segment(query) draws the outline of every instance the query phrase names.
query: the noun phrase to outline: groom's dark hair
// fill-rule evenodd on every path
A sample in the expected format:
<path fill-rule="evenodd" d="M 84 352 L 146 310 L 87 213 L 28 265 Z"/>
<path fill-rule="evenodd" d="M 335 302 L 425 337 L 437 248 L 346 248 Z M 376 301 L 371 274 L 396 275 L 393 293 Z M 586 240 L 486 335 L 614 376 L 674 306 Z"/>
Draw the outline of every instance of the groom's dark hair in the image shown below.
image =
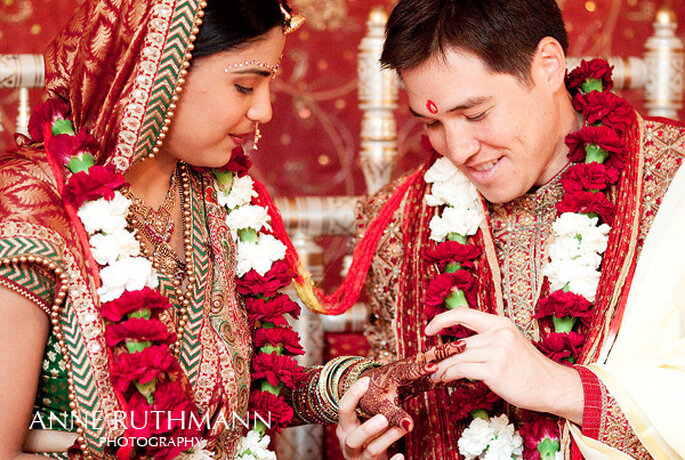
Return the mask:
<path fill-rule="evenodd" d="M 449 48 L 471 52 L 480 57 L 488 68 L 494 72 L 511 74 L 527 81 L 530 75 L 531 62 L 540 40 L 548 36 L 557 40 L 567 53 L 568 39 L 560 9 L 555 0 L 400 0 L 392 12 L 386 27 L 386 38 L 381 59 L 382 66 L 401 72 L 416 67 L 431 58 L 442 55 Z"/>

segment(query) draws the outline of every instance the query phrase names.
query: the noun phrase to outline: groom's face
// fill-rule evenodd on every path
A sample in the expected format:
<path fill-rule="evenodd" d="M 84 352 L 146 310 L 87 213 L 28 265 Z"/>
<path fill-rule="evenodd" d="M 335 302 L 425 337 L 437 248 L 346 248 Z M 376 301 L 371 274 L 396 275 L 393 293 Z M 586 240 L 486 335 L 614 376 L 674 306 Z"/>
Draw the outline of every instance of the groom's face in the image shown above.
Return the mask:
<path fill-rule="evenodd" d="M 526 193 L 534 186 L 543 184 L 550 180 L 560 169 L 559 149 L 563 149 L 563 135 L 559 147 L 558 116 L 551 87 L 539 81 L 542 74 L 536 70 L 536 58 L 534 58 L 529 82 L 510 74 L 495 73 L 488 69 L 481 59 L 472 53 L 453 50 L 448 50 L 445 55 L 433 58 L 414 68 L 401 73 L 408 95 L 410 110 L 425 123 L 427 133 L 434 148 L 467 175 L 484 197 L 491 202 L 508 202 Z"/>

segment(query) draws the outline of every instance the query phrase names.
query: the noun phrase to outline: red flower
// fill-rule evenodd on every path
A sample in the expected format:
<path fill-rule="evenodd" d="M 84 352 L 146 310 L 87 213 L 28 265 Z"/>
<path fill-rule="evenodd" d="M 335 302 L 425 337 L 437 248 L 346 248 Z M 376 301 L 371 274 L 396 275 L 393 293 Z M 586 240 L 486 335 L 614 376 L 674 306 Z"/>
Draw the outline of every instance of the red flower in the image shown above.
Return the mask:
<path fill-rule="evenodd" d="M 441 273 L 432 280 L 430 282 L 426 290 L 425 299 L 425 305 L 434 307 L 443 305 L 446 297 L 453 291 L 454 281 L 452 274 L 446 273 Z"/>
<path fill-rule="evenodd" d="M 491 411 L 500 398 L 494 393 L 481 381 L 466 382 L 463 387 L 453 392 L 451 396 L 451 403 L 448 409 L 453 420 L 459 420 L 468 417 L 471 411 L 476 410 L 482 410 Z"/>
<path fill-rule="evenodd" d="M 458 270 L 452 274 L 455 284 L 460 290 L 464 291 L 465 297 L 467 301 L 470 306 L 474 306 L 477 304 L 476 281 L 473 275 L 466 270 Z"/>
<path fill-rule="evenodd" d="M 585 338 L 582 334 L 575 332 L 568 333 L 549 333 L 538 345 L 543 354 L 553 360 L 559 362 L 573 355 L 573 359 L 577 359 L 580 348 L 584 342 Z"/>
<path fill-rule="evenodd" d="M 256 331 L 254 340 L 256 349 L 268 345 L 275 347 L 281 344 L 285 350 L 293 354 L 298 355 L 304 354 L 304 351 L 301 346 L 299 340 L 299 335 L 290 328 L 265 328 L 261 327 Z"/>
<path fill-rule="evenodd" d="M 174 369 L 178 364 L 169 351 L 167 345 L 146 347 L 142 352 L 130 353 L 121 353 L 114 360 L 114 364 L 112 367 L 112 379 L 115 389 L 125 393 L 131 383 L 136 380 L 142 383 L 148 382 L 160 374 Z"/>
<path fill-rule="evenodd" d="M 610 225 L 612 224 L 615 212 L 614 206 L 602 192 L 596 192 L 578 191 L 580 192 L 568 193 L 563 197 L 561 202 L 557 203 L 556 207 L 559 213 L 569 212 L 582 213 L 592 213 L 598 215 L 602 221 Z"/>
<path fill-rule="evenodd" d="M 115 172 L 104 166 L 91 166 L 88 171 L 82 171 L 72 175 L 64 190 L 63 198 L 65 202 L 71 203 L 77 210 L 83 202 L 97 199 L 103 197 L 108 200 L 113 199 L 115 190 L 125 184 L 125 178 L 119 173 Z"/>
<path fill-rule="evenodd" d="M 574 97 L 573 104 L 575 109 L 583 114 L 586 120 L 588 125 L 595 125 L 600 123 L 625 134 L 633 123 L 634 116 L 634 112 L 631 106 L 622 98 L 610 92 L 605 92 L 593 91 L 585 95 L 579 93 Z"/>
<path fill-rule="evenodd" d="M 606 167 L 604 164 L 593 162 L 588 164 L 582 163 L 576 164 L 569 168 L 562 176 L 561 181 L 565 191 L 570 192 L 602 190 L 617 182 L 619 174 L 615 168 Z"/>
<path fill-rule="evenodd" d="M 251 162 L 250 158 L 246 155 L 242 147 L 238 146 L 232 150 L 231 154 L 231 158 L 229 162 L 219 169 L 221 170 L 234 172 L 238 177 L 242 177 L 247 174 L 248 171 L 251 166 Z"/>
<path fill-rule="evenodd" d="M 523 439 L 525 449 L 523 457 L 527 460 L 540 460 L 540 453 L 537 449 L 538 444 L 547 438 L 553 441 L 559 439 L 559 433 L 558 426 L 556 421 L 545 416 L 540 415 L 532 420 L 520 426 L 519 433 Z"/>
<path fill-rule="evenodd" d="M 44 138 L 43 134 L 46 123 L 50 126 L 58 119 L 66 119 L 69 109 L 67 103 L 61 99 L 50 99 L 36 107 L 33 111 L 29 121 L 28 129 L 31 139 L 35 142 L 42 142 Z"/>
<path fill-rule="evenodd" d="M 585 148 L 586 145 L 594 144 L 600 147 L 609 153 L 609 157 L 605 160 L 606 165 L 621 169 L 626 161 L 625 141 L 612 129 L 607 126 L 587 126 L 576 132 L 572 133 L 567 136 L 565 141 L 570 150 L 568 156 L 571 161 L 575 163 L 580 163 L 585 162 L 587 154 Z"/>
<path fill-rule="evenodd" d="M 260 295 L 266 297 L 272 297 L 281 289 L 289 285 L 293 277 L 293 275 L 288 264 L 283 260 L 279 260 L 273 264 L 270 270 L 263 276 L 259 275 L 256 271 L 252 270 L 237 280 L 237 289 L 240 294 L 247 295 Z"/>
<path fill-rule="evenodd" d="M 474 245 L 467 245 L 454 241 L 446 241 L 437 245 L 434 250 L 426 250 L 423 255 L 424 259 L 430 263 L 438 263 L 442 271 L 448 263 L 459 263 L 467 268 L 471 268 L 474 264 L 468 264 L 468 262 L 475 260 L 481 255 L 482 251 L 480 248 Z"/>
<path fill-rule="evenodd" d="M 140 318 L 133 318 L 120 323 L 111 324 L 106 327 L 105 336 L 107 346 L 112 347 L 129 339 L 141 342 L 148 341 L 167 344 L 173 343 L 176 339 L 176 334 L 168 331 L 166 327 L 161 321 L 154 319 L 149 320 Z"/>
<path fill-rule="evenodd" d="M 146 287 L 141 290 L 135 291 L 126 291 L 118 298 L 112 301 L 104 303 L 101 308 L 102 316 L 106 319 L 115 322 L 121 321 L 124 316 L 128 314 L 139 310 L 146 309 L 150 310 L 154 319 L 162 311 L 172 307 L 167 298 L 161 295 L 158 291 Z"/>
<path fill-rule="evenodd" d="M 69 134 L 61 134 L 45 139 L 46 147 L 61 164 L 67 165 L 73 157 L 80 156 L 87 153 L 93 155 L 98 150 L 98 144 L 94 137 L 84 128 L 76 136 Z"/>
<path fill-rule="evenodd" d="M 288 405 L 283 397 L 259 390 L 256 390 L 251 393 L 249 401 L 249 410 L 251 419 L 257 418 L 254 416 L 258 413 L 262 420 L 266 421 L 267 427 L 270 423 L 278 431 L 284 426 L 292 420 L 294 413 L 292 408 Z"/>
<path fill-rule="evenodd" d="M 537 311 L 535 318 L 543 318 L 549 316 L 555 316 L 558 318 L 568 317 L 569 316 L 577 318 L 586 323 L 590 321 L 593 314 L 592 309 L 592 305 L 588 300 L 581 296 L 571 292 L 565 292 L 562 290 L 558 290 L 546 297 L 541 299 L 538 304 Z"/>
<path fill-rule="evenodd" d="M 612 74 L 613 66 L 610 66 L 606 60 L 600 59 L 593 59 L 589 61 L 583 60 L 578 68 L 569 73 L 566 78 L 566 85 L 569 91 L 573 94 L 578 91 L 583 83 L 590 79 L 603 80 L 603 90 L 610 91 L 613 87 Z"/>
<path fill-rule="evenodd" d="M 297 319 L 299 315 L 300 309 L 299 305 L 290 299 L 290 297 L 284 294 L 280 294 L 275 297 L 266 299 L 248 296 L 244 299 L 247 310 L 250 323 L 253 327 L 256 322 L 270 322 L 277 326 L 286 326 L 288 323 L 284 316 L 286 313 Z"/>
<path fill-rule="evenodd" d="M 252 377 L 254 380 L 261 379 L 266 379 L 272 386 L 278 386 L 281 382 L 290 388 L 295 388 L 297 383 L 305 378 L 305 374 L 302 368 L 293 357 L 278 355 L 276 352 L 268 354 L 261 352 L 256 354 L 252 361 L 253 370 Z"/>
<path fill-rule="evenodd" d="M 469 329 L 462 325 L 456 325 L 458 326 L 453 326 L 449 328 L 444 329 L 440 332 L 440 336 L 453 338 L 454 339 L 460 339 L 468 337 L 474 335 L 475 332 Z"/>

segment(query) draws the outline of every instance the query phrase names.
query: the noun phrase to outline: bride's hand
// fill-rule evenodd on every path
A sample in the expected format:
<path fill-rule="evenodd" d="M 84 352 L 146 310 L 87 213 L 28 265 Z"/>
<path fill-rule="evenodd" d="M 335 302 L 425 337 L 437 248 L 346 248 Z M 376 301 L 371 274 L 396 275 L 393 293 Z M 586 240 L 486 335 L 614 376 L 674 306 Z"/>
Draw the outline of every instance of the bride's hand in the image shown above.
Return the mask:
<path fill-rule="evenodd" d="M 376 415 L 362 424 L 357 416 L 356 411 L 359 401 L 367 391 L 370 381 L 369 377 L 363 377 L 353 384 L 341 399 L 339 403 L 339 423 L 336 429 L 336 433 L 345 459 L 350 460 L 362 459 L 367 460 L 384 460 L 388 458 L 387 451 L 389 447 L 408 432 L 404 429 L 394 426 L 390 426 L 386 417 L 380 414 Z M 396 453 L 391 460 L 404 460 L 404 456 Z"/>
<path fill-rule="evenodd" d="M 384 415 L 390 425 L 400 427 L 410 432 L 413 428 L 413 421 L 409 414 L 399 407 L 400 397 L 404 400 L 420 391 L 425 391 L 435 386 L 435 382 L 430 379 L 430 375 L 438 370 L 438 363 L 463 351 L 463 343 L 448 343 L 430 349 L 425 352 L 391 363 L 365 371 L 361 376 L 370 378 L 369 388 L 359 401 L 359 406 L 361 410 L 370 416 L 378 414 Z"/>

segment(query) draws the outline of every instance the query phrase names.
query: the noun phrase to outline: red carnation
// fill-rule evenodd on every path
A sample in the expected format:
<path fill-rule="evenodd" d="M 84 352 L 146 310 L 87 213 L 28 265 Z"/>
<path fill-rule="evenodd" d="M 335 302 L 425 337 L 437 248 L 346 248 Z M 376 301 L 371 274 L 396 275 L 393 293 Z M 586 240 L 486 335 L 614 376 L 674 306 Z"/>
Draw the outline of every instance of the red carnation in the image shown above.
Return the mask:
<path fill-rule="evenodd" d="M 281 382 L 290 388 L 295 388 L 297 383 L 305 378 L 305 374 L 302 367 L 298 364 L 296 360 L 289 356 L 279 355 L 275 352 L 268 354 L 260 352 L 256 354 L 252 361 L 253 370 L 252 377 L 254 380 L 261 379 L 265 379 L 274 387 L 278 386 Z"/>
<path fill-rule="evenodd" d="M 97 199 L 103 197 L 108 200 L 113 199 L 115 190 L 125 184 L 124 176 L 103 166 L 92 166 L 86 171 L 82 171 L 72 175 L 64 190 L 63 198 L 65 202 L 70 203 L 77 209 L 81 206 L 83 202 Z"/>
<path fill-rule="evenodd" d="M 561 182 L 565 191 L 570 192 L 602 190 L 618 181 L 619 173 L 615 168 L 611 168 L 599 163 L 593 162 L 588 164 L 582 163 L 576 164 L 569 168 L 561 177 Z"/>
<path fill-rule="evenodd" d="M 42 142 L 44 138 L 43 134 L 46 123 L 50 126 L 58 119 L 66 119 L 69 109 L 67 103 L 61 99 L 50 99 L 36 107 L 33 111 L 29 121 L 28 130 L 31 139 L 35 142 Z"/>
<path fill-rule="evenodd" d="M 568 74 L 566 78 L 566 85 L 569 91 L 574 94 L 581 89 L 582 84 L 591 79 L 602 80 L 603 91 L 610 91 L 613 87 L 612 74 L 613 66 L 610 66 L 606 60 L 600 59 L 593 59 L 589 61 L 582 60 L 579 67 Z"/>
<path fill-rule="evenodd" d="M 476 333 L 470 329 L 469 329 L 462 325 L 457 325 L 442 330 L 440 333 L 440 336 L 453 338 L 454 339 L 461 339 L 472 336 Z"/>
<path fill-rule="evenodd" d="M 135 291 L 126 291 L 118 298 L 112 301 L 104 303 L 101 308 L 102 316 L 106 319 L 115 322 L 119 322 L 126 315 L 144 309 L 148 309 L 152 314 L 153 319 L 162 311 L 171 308 L 168 299 L 155 290 L 146 287 L 141 290 Z"/>
<path fill-rule="evenodd" d="M 500 398 L 494 393 L 482 381 L 474 381 L 465 383 L 463 387 L 456 390 L 452 393 L 449 410 L 451 417 L 455 420 L 465 419 L 474 410 L 480 410 L 491 411 Z"/>
<path fill-rule="evenodd" d="M 94 155 L 98 148 L 98 144 L 94 137 L 86 129 L 82 129 L 77 136 L 70 134 L 61 134 L 45 139 L 46 147 L 61 164 L 67 165 L 73 157 L 80 157 L 85 154 Z"/>
<path fill-rule="evenodd" d="M 426 290 L 425 299 L 425 305 L 434 307 L 443 305 L 446 297 L 453 291 L 454 281 L 452 274 L 446 273 L 441 273 L 432 280 L 430 282 Z"/>
<path fill-rule="evenodd" d="M 453 279 L 456 286 L 457 287 L 464 292 L 466 300 L 470 306 L 474 306 L 477 304 L 476 281 L 473 275 L 466 270 L 458 270 L 452 274 Z"/>
<path fill-rule="evenodd" d="M 299 335 L 290 328 L 261 328 L 256 331 L 254 341 L 257 348 L 269 345 L 276 347 L 280 344 L 282 345 L 284 349 L 293 354 L 298 355 L 304 354 L 304 351 L 301 346 L 300 343 Z"/>
<path fill-rule="evenodd" d="M 567 136 L 565 141 L 570 150 L 568 156 L 571 161 L 575 163 L 580 163 L 585 162 L 587 154 L 585 147 L 586 145 L 595 144 L 609 153 L 606 164 L 619 169 L 623 167 L 626 158 L 625 143 L 623 139 L 612 129 L 606 126 L 587 126 L 576 132 L 572 133 Z"/>
<path fill-rule="evenodd" d="M 529 460 L 538 460 L 541 458 L 540 453 L 537 448 L 538 444 L 546 438 L 553 441 L 559 439 L 559 433 L 558 426 L 556 421 L 545 416 L 539 416 L 520 426 L 519 433 L 523 439 L 524 447 L 524 459 Z"/>
<path fill-rule="evenodd" d="M 115 358 L 112 368 L 112 380 L 115 387 L 118 391 L 125 392 L 128 388 L 130 383 L 137 380 L 141 383 L 145 383 L 150 381 L 158 375 L 171 370 L 177 366 L 177 363 L 169 351 L 167 345 L 147 347 L 140 352 L 132 353 L 122 353 Z"/>
<path fill-rule="evenodd" d="M 106 327 L 105 336 L 107 346 L 112 347 L 129 339 L 134 341 L 141 342 L 147 341 L 168 344 L 173 343 L 176 339 L 176 334 L 168 331 L 166 327 L 161 321 L 154 319 L 149 320 L 140 318 L 133 318 L 120 323 L 110 324 Z"/>
<path fill-rule="evenodd" d="M 598 215 L 602 221 L 610 225 L 612 224 L 615 212 L 614 206 L 602 192 L 596 192 L 578 191 L 580 192 L 567 193 L 563 198 L 556 206 L 559 213 L 569 212 L 582 213 L 590 213 Z"/>
<path fill-rule="evenodd" d="M 229 162 L 219 169 L 219 170 L 234 172 L 238 177 L 242 177 L 247 174 L 248 171 L 251 166 L 251 162 L 250 158 L 246 155 L 242 147 L 238 146 L 232 150 L 231 155 Z"/>
<path fill-rule="evenodd" d="M 271 425 L 278 431 L 292 420 L 294 413 L 292 408 L 288 405 L 283 397 L 275 395 L 271 393 L 259 390 L 251 391 L 249 402 L 250 419 L 260 420 L 254 416 L 258 413 L 262 420 L 266 422 L 267 426 Z"/>
<path fill-rule="evenodd" d="M 580 350 L 580 348 L 584 342 L 585 338 L 582 334 L 575 332 L 571 332 L 567 333 L 549 333 L 538 345 L 543 354 L 553 360 L 559 362 L 573 355 L 573 358 L 576 359 Z"/>
<path fill-rule="evenodd" d="M 273 264 L 270 270 L 263 276 L 259 275 L 256 271 L 252 270 L 237 280 L 237 289 L 240 294 L 247 295 L 260 295 L 266 297 L 271 297 L 277 294 L 279 290 L 289 285 L 293 277 L 293 275 L 288 264 L 283 260 L 279 260 Z"/>
<path fill-rule="evenodd" d="M 474 245 L 468 245 L 453 241 L 446 241 L 437 245 L 435 249 L 425 251 L 423 256 L 426 261 L 430 263 L 438 263 L 442 271 L 448 263 L 458 263 L 469 268 L 474 265 L 467 263 L 478 258 L 482 252 L 480 248 Z"/>
<path fill-rule="evenodd" d="M 297 319 L 299 315 L 300 309 L 299 305 L 290 299 L 290 297 L 284 294 L 280 294 L 275 297 L 266 299 L 248 296 L 244 299 L 249 319 L 251 325 L 254 326 L 256 322 L 270 322 L 277 326 L 286 326 L 288 323 L 284 316 L 286 313 Z"/>
<path fill-rule="evenodd" d="M 631 106 L 622 98 L 610 92 L 605 92 L 593 91 L 585 95 L 579 93 L 574 97 L 573 104 L 575 109 L 583 114 L 586 120 L 588 125 L 601 124 L 626 134 L 633 122 L 634 116 L 634 112 Z"/>
<path fill-rule="evenodd" d="M 557 290 L 547 297 L 540 300 L 535 317 L 539 319 L 549 316 L 556 316 L 557 318 L 570 317 L 577 318 L 586 323 L 590 321 L 593 314 L 592 309 L 592 305 L 588 300 L 581 296 L 571 292 L 565 292 L 562 290 Z"/>

